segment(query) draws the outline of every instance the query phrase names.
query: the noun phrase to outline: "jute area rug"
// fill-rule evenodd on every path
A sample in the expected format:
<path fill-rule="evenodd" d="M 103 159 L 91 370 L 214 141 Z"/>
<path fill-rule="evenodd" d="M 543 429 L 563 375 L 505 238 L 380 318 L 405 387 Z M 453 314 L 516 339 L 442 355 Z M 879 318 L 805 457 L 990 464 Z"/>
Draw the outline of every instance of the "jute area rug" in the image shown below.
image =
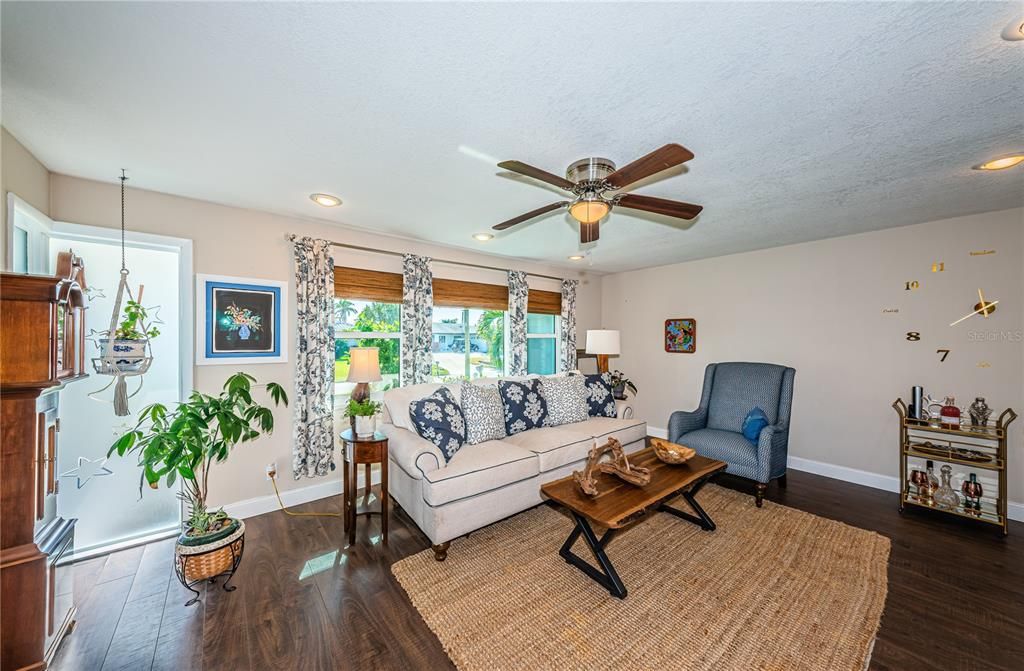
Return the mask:
<path fill-rule="evenodd" d="M 698 498 L 719 527 L 713 533 L 666 514 L 656 514 L 624 531 L 610 542 L 607 552 L 629 592 L 625 600 L 616 599 L 557 554 L 572 526 L 571 518 L 548 506 L 538 507 L 454 541 L 445 562 L 436 562 L 429 549 L 395 563 L 391 569 L 456 666 L 463 671 L 688 669 L 861 670 L 866 667 L 885 603 L 890 540 L 880 535 L 766 501 L 759 510 L 750 496 L 709 484 Z M 593 556 L 581 539 L 573 550 L 588 560 Z M 685 510 L 685 503 L 677 499 L 672 504 Z"/>

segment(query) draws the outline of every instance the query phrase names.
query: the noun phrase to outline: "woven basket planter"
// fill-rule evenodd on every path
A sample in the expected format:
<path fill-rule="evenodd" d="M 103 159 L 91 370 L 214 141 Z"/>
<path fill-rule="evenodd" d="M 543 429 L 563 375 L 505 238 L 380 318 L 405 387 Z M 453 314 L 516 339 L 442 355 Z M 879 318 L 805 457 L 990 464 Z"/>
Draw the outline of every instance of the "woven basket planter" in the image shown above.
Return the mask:
<path fill-rule="evenodd" d="M 227 584 L 239 565 L 244 548 L 244 522 L 237 520 L 238 526 L 229 535 L 211 534 L 219 537 L 207 543 L 196 545 L 184 545 L 179 541 L 175 548 L 175 571 L 183 585 L 195 593 L 196 597 L 185 605 L 190 605 L 198 600 L 198 592 L 191 587 L 205 580 L 212 582 L 219 576 L 228 576 L 222 588 L 227 591 L 233 591 L 234 587 Z M 230 519 L 231 525 L 236 522 Z"/>

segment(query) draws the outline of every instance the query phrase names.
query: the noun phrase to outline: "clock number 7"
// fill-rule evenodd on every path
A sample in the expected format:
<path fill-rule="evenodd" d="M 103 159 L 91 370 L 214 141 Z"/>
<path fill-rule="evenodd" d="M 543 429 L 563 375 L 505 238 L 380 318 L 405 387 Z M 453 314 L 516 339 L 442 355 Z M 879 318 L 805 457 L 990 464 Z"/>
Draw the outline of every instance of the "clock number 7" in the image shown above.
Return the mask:
<path fill-rule="evenodd" d="M 938 354 L 942 354 L 941 359 L 940 357 L 940 362 L 944 362 L 948 356 L 951 350 L 947 349 L 937 349 L 936 352 Z"/>

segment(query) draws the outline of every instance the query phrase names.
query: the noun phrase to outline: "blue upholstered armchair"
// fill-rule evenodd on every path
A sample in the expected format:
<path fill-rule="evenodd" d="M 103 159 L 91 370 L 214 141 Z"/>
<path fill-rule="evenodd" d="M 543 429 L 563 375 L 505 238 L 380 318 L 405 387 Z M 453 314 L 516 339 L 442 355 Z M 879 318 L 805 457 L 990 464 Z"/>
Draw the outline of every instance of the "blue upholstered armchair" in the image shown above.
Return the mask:
<path fill-rule="evenodd" d="M 668 431 L 670 441 L 688 446 L 704 456 L 728 462 L 727 472 L 756 481 L 756 505 L 760 508 L 769 481 L 778 478 L 781 487 L 785 487 L 789 429 L 795 369 L 768 363 L 729 362 L 709 364 L 706 369 L 699 409 L 692 412 L 677 411 L 670 416 Z M 762 429 L 756 447 L 743 436 L 742 427 L 745 417 L 755 406 L 762 408 L 770 424 Z"/>

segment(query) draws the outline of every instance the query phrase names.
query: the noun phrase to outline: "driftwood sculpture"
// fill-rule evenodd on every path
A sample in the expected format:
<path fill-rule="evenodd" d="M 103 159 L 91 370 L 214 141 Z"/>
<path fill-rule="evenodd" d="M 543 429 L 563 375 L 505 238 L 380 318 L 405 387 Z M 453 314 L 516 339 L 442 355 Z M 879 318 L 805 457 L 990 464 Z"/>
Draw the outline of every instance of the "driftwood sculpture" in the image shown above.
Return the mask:
<path fill-rule="evenodd" d="M 643 486 L 649 483 L 651 477 L 649 469 L 642 467 L 635 467 L 631 466 L 620 442 L 611 437 L 606 444 L 598 446 L 596 442 L 589 452 L 587 460 L 583 471 L 573 471 L 573 479 L 584 494 L 591 497 L 596 497 L 599 493 L 594 475 L 598 472 L 614 475 L 631 484 L 638 486 Z M 602 457 L 607 453 L 611 453 L 611 461 L 601 462 Z"/>

